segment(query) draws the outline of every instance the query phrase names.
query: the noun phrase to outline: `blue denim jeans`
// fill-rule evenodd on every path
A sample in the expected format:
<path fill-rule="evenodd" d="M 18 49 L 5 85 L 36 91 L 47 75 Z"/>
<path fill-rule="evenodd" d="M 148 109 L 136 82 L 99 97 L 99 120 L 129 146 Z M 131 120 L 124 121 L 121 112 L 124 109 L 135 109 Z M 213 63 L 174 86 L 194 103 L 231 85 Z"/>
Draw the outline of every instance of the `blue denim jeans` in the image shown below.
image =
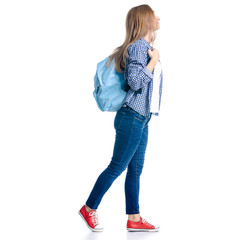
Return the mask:
<path fill-rule="evenodd" d="M 114 125 L 116 132 L 115 142 L 112 159 L 107 168 L 102 172 L 98 178 L 86 203 L 86 205 L 93 209 L 97 209 L 104 195 L 118 176 L 127 168 L 127 172 L 126 176 L 125 185 L 126 214 L 139 214 L 139 187 L 140 177 L 144 163 L 144 160 L 148 137 L 148 123 L 151 117 L 145 117 L 139 114 L 129 107 L 122 107 L 117 113 L 114 121 Z"/>

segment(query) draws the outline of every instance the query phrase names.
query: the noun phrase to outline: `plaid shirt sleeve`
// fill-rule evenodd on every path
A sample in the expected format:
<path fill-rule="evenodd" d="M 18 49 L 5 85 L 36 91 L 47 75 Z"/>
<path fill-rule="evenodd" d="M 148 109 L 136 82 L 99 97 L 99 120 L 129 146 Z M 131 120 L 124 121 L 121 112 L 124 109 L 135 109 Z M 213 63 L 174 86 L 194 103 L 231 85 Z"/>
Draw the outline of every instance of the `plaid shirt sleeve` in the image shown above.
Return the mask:
<path fill-rule="evenodd" d="M 128 76 L 127 80 L 129 85 L 134 91 L 138 91 L 140 89 L 145 85 L 152 80 L 153 80 L 153 74 L 146 66 L 148 62 L 149 59 L 147 51 L 148 49 L 142 45 L 138 44 L 140 45 L 133 45 L 129 50 L 129 55 L 127 67 L 127 76 Z"/>

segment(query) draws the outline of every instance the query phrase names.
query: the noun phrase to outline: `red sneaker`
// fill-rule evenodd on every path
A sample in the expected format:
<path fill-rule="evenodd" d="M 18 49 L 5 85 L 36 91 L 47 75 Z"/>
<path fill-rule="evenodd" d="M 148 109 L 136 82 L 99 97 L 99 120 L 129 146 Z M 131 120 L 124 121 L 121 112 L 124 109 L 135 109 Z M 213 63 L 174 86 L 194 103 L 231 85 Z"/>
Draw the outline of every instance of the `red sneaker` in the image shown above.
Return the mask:
<path fill-rule="evenodd" d="M 157 226 L 152 225 L 146 221 L 146 220 L 141 217 L 140 220 L 141 221 L 136 222 L 128 220 L 127 223 L 127 230 L 130 231 L 139 232 L 137 231 L 142 232 L 155 232 L 159 231 L 160 227 L 155 227 Z"/>
<path fill-rule="evenodd" d="M 89 212 L 86 211 L 85 205 L 79 210 L 78 214 L 79 212 L 79 214 L 83 219 L 87 225 L 89 229 L 95 232 L 99 232 L 103 231 L 103 227 L 99 224 L 98 217 L 96 210 L 93 210 Z"/>

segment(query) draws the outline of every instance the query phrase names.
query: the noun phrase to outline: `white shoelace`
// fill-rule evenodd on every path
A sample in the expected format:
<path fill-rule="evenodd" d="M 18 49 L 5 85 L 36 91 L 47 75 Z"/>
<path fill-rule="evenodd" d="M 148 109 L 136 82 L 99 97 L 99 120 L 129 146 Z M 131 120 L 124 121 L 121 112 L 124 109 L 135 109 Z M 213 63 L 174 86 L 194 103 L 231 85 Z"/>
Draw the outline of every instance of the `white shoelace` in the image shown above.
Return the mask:
<path fill-rule="evenodd" d="M 143 224 L 146 223 L 153 226 L 155 225 L 150 224 L 147 220 L 142 218 L 142 222 Z"/>
<path fill-rule="evenodd" d="M 99 225 L 99 220 L 98 215 L 96 211 L 93 211 L 89 213 L 89 216 L 93 216 L 93 220 L 92 218 L 93 223 L 95 226 Z"/>
<path fill-rule="evenodd" d="M 148 223 L 147 220 L 142 218 L 142 223 Z"/>

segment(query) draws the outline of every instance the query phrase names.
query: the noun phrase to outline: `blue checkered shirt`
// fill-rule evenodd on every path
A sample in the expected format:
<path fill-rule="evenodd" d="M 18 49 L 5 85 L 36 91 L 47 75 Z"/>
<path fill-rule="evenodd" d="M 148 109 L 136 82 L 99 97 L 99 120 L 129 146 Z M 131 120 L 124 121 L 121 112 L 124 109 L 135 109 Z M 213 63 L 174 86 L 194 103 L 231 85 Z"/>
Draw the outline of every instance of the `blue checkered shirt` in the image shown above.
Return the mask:
<path fill-rule="evenodd" d="M 152 49 L 151 45 L 144 39 L 142 38 L 131 44 L 128 48 L 128 58 L 126 58 L 126 66 L 124 72 L 124 79 L 128 84 L 130 88 L 125 98 L 123 106 L 128 106 L 140 114 L 147 117 L 150 115 L 150 108 L 153 86 L 153 73 L 146 67 L 150 60 L 148 53 L 148 49 Z M 160 77 L 159 100 L 159 110 L 160 108 L 162 89 L 162 80 L 163 76 L 162 71 Z M 153 113 L 154 115 L 158 115 L 158 113 Z"/>

